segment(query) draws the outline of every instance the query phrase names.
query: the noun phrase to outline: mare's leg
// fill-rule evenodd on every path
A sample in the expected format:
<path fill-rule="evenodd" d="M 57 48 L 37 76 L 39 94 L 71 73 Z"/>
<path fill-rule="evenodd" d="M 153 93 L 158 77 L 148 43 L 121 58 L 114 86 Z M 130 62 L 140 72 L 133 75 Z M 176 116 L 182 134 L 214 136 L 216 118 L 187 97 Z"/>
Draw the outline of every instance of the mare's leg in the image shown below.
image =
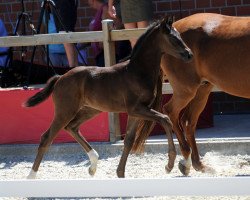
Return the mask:
<path fill-rule="evenodd" d="M 153 121 L 159 123 L 164 129 L 167 135 L 169 148 L 168 147 L 169 158 L 168 165 L 167 163 L 166 168 L 168 171 L 169 172 L 173 169 L 176 156 L 176 151 L 172 135 L 172 124 L 168 116 L 163 114 L 159 112 L 144 106 L 139 106 L 132 111 L 134 112 L 130 112 L 130 115 L 141 118 L 141 119 Z"/>
<path fill-rule="evenodd" d="M 170 83 L 173 88 L 173 95 L 169 102 L 163 106 L 163 112 L 167 114 L 170 118 L 173 124 L 173 129 L 177 137 L 180 147 L 180 149 L 184 158 L 179 164 L 179 168 L 181 172 L 185 175 L 189 173 L 191 165 L 191 150 L 187 142 L 184 134 L 182 129 L 181 129 L 179 117 L 180 117 L 180 113 L 188 104 L 192 100 L 195 95 L 197 90 L 199 87 L 201 80 L 199 76 L 196 71 L 195 62 L 195 58 L 192 62 L 186 63 L 167 55 L 163 55 L 161 62 L 161 67 L 163 71 Z"/>
<path fill-rule="evenodd" d="M 198 90 L 197 91 L 196 95 L 188 105 L 185 109 L 183 114 L 181 118 L 181 124 L 183 129 L 186 134 L 187 141 L 190 146 L 192 150 L 192 164 L 194 168 L 195 169 L 199 171 L 206 172 L 204 171 L 212 170 L 201 163 L 195 138 L 195 132 L 198 119 L 206 104 L 210 93 L 213 87 L 210 83 L 206 83 L 206 84 L 200 86 Z"/>
<path fill-rule="evenodd" d="M 173 124 L 173 129 L 177 137 L 184 160 L 181 160 L 179 164 L 179 168 L 181 172 L 185 175 L 188 175 L 190 171 L 191 163 L 191 150 L 181 129 L 179 122 L 179 115 L 181 111 L 188 103 L 193 98 L 194 94 L 192 93 L 183 92 L 182 94 L 173 94 L 172 98 L 170 99 L 168 103 L 163 106 L 163 112 L 167 114 L 170 118 Z M 166 167 L 166 171 L 169 172 L 169 171 Z M 178 90 L 176 91 L 181 91 L 179 90 Z"/>
<path fill-rule="evenodd" d="M 79 130 L 80 125 L 89 119 L 93 118 L 95 116 L 101 112 L 99 111 L 89 107 L 84 107 L 76 114 L 75 118 L 70 121 L 69 123 L 65 128 L 71 135 L 81 146 L 84 149 L 88 156 L 91 163 L 91 165 L 89 168 L 89 173 L 90 175 L 94 175 L 96 171 L 98 159 L 99 157 L 98 153 L 94 150 L 91 146 L 81 134 Z"/>
<path fill-rule="evenodd" d="M 130 152 L 133 145 L 135 139 L 135 135 L 139 120 L 130 116 L 128 116 L 127 126 L 126 129 L 126 133 L 124 141 L 124 147 L 121 158 L 120 159 L 119 164 L 117 170 L 117 176 L 120 178 L 124 178 L 125 176 L 125 168 L 128 156 Z"/>

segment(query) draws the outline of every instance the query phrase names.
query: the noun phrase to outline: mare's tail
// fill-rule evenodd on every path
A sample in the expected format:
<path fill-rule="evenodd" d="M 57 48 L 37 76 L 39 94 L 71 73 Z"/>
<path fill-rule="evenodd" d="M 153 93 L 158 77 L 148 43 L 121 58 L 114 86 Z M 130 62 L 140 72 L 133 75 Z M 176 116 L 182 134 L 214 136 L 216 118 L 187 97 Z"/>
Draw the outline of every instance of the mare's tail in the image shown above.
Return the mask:
<path fill-rule="evenodd" d="M 23 105 L 25 107 L 31 107 L 35 106 L 40 103 L 47 99 L 53 91 L 54 87 L 55 84 L 60 77 L 60 76 L 57 75 L 49 79 L 46 86 L 40 91 L 33 96 L 28 99 Z"/>
<path fill-rule="evenodd" d="M 155 122 L 147 120 L 140 120 L 136 133 L 136 135 L 134 143 L 132 148 L 132 152 L 142 152 L 144 149 L 144 145 L 146 140 L 153 129 L 155 125 Z M 159 111 L 161 110 L 162 94 L 162 93 L 163 73 L 160 68 L 160 71 L 157 83 L 157 90 L 156 97 L 151 107 L 153 109 Z"/>

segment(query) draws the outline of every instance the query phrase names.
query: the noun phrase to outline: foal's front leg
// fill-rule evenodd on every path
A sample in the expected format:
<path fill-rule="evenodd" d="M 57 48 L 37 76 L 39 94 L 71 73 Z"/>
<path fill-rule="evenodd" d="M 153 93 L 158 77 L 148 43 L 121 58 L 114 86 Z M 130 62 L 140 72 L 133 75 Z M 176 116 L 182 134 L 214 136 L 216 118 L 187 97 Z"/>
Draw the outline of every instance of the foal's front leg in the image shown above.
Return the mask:
<path fill-rule="evenodd" d="M 117 170 L 117 176 L 120 178 L 124 178 L 125 176 L 125 168 L 128 156 L 130 152 L 134 142 L 135 138 L 136 129 L 138 125 L 139 121 L 139 120 L 130 116 L 128 116 L 127 126 L 126 129 L 126 133 L 124 141 L 124 147 Z"/>
<path fill-rule="evenodd" d="M 172 132 L 172 124 L 168 116 L 161 113 L 152 109 L 142 106 L 144 107 L 137 108 L 133 114 L 133 116 L 135 116 L 141 118 L 145 120 L 150 120 L 156 122 L 158 122 L 164 129 L 167 135 L 168 141 L 168 145 L 169 145 L 168 149 L 168 153 L 169 159 L 168 163 L 165 168 L 168 173 L 173 169 L 175 160 L 176 158 L 176 150 L 173 139 Z"/>
<path fill-rule="evenodd" d="M 179 143 L 180 149 L 184 159 L 180 160 L 180 161 L 178 166 L 183 175 L 187 175 L 189 174 L 191 166 L 191 150 L 180 127 L 179 122 L 179 114 L 181 110 L 181 107 L 179 106 L 173 106 L 172 102 L 173 103 L 177 102 L 172 99 L 170 99 L 170 100 L 163 108 L 165 114 L 166 112 L 169 116 L 173 124 L 173 129 L 177 137 Z M 168 170 L 166 167 L 166 171 L 168 172 Z M 171 97 L 174 98 L 174 97 L 175 96 Z"/>

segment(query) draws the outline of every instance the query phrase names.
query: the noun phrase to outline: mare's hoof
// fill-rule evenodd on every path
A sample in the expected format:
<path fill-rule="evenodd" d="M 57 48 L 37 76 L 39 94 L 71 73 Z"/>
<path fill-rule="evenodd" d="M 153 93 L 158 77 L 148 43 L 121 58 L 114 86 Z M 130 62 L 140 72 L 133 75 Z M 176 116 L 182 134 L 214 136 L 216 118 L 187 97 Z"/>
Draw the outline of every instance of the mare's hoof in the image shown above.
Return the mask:
<path fill-rule="evenodd" d="M 216 170 L 211 167 L 204 165 L 201 163 L 197 164 L 199 165 L 194 165 L 193 163 L 193 168 L 197 171 L 199 171 L 203 173 L 207 173 L 214 174 L 216 173 Z"/>
<path fill-rule="evenodd" d="M 96 172 L 96 167 L 94 167 L 90 166 L 89 169 L 89 174 L 92 176 L 94 176 Z"/>
<path fill-rule="evenodd" d="M 165 168 L 166 173 L 168 174 L 172 171 L 173 167 L 171 168 L 167 166 L 169 165 L 166 165 Z"/>
<path fill-rule="evenodd" d="M 179 169 L 184 176 L 188 176 L 190 172 L 190 168 L 188 168 L 180 162 L 179 163 L 178 165 Z"/>
<path fill-rule="evenodd" d="M 205 168 L 204 170 L 205 166 L 200 163 L 201 164 L 197 164 L 199 165 L 193 163 L 192 165 L 195 170 L 201 172 L 205 172 Z"/>
<path fill-rule="evenodd" d="M 216 170 L 213 168 L 208 166 L 204 166 L 202 170 L 203 173 L 216 174 Z"/>

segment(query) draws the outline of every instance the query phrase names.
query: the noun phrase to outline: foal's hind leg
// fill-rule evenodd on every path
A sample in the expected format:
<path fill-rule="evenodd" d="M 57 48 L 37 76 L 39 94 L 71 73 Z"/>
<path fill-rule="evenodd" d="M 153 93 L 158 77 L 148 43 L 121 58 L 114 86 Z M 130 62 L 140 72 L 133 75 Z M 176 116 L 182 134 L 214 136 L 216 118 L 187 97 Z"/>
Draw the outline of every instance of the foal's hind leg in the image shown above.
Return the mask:
<path fill-rule="evenodd" d="M 120 178 L 124 178 L 125 176 L 125 168 L 127 159 L 133 145 L 135 139 L 135 135 L 139 120 L 130 116 L 128 116 L 127 126 L 126 129 L 126 133 L 124 141 L 124 147 L 117 170 L 117 176 Z"/>
<path fill-rule="evenodd" d="M 195 132 L 198 119 L 205 106 L 207 102 L 208 98 L 213 86 L 209 83 L 200 86 L 198 90 L 197 91 L 196 95 L 188 105 L 185 109 L 182 117 L 181 118 L 181 122 L 183 129 L 186 134 L 187 141 L 190 146 L 192 150 L 192 164 L 194 168 L 195 169 L 199 171 L 205 172 L 206 171 L 212 171 L 212 169 L 208 167 L 203 165 L 200 159 L 196 142 L 195 137 Z"/>
<path fill-rule="evenodd" d="M 101 112 L 99 111 L 88 107 L 84 107 L 77 113 L 74 119 L 70 121 L 70 122 L 65 128 L 78 143 L 80 144 L 87 154 L 90 160 L 91 164 L 91 165 L 89 168 L 89 173 L 90 175 L 94 175 L 96 171 L 97 165 L 98 160 L 99 156 L 98 154 L 85 139 L 81 134 L 79 130 L 80 125 L 89 119 L 93 118 L 95 116 Z"/>
<path fill-rule="evenodd" d="M 53 121 L 49 129 L 41 136 L 41 140 L 38 149 L 37 154 L 30 173 L 27 178 L 30 179 L 32 179 L 36 177 L 36 174 L 40 165 L 41 162 L 44 155 L 48 150 L 54 139 L 58 133 L 60 129 L 61 129 L 68 123 L 67 119 L 62 120 L 62 117 L 61 119 L 56 117 Z"/>
<path fill-rule="evenodd" d="M 55 115 L 50 127 L 46 132 L 42 135 L 37 154 L 31 171 L 28 177 L 26 178 L 35 178 L 37 172 L 41 162 L 44 155 L 47 151 L 49 147 L 52 143 L 54 139 L 57 135 L 59 131 L 67 125 L 75 116 L 78 111 L 79 104 L 79 100 L 75 98 L 71 98 L 71 105 L 69 106 L 68 102 L 62 100 L 63 98 L 70 99 L 69 95 L 66 97 L 58 95 L 57 95 L 54 90 L 53 102 L 54 100 L 55 110 Z"/>

